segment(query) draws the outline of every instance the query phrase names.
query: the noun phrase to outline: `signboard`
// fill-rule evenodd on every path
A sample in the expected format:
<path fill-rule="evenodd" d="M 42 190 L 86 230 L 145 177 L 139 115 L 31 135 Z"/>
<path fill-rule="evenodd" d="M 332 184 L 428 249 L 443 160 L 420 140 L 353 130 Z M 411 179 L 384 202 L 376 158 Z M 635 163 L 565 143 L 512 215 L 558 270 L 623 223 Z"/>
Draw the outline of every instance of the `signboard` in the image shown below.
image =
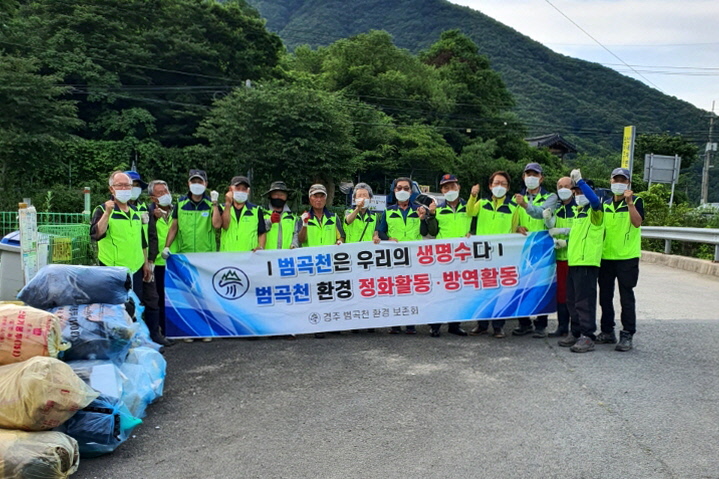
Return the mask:
<path fill-rule="evenodd" d="M 633 173 L 632 169 L 633 169 L 634 142 L 635 138 L 635 126 L 626 126 L 624 129 L 623 143 L 622 154 L 621 167 L 630 170 L 630 173 Z"/>

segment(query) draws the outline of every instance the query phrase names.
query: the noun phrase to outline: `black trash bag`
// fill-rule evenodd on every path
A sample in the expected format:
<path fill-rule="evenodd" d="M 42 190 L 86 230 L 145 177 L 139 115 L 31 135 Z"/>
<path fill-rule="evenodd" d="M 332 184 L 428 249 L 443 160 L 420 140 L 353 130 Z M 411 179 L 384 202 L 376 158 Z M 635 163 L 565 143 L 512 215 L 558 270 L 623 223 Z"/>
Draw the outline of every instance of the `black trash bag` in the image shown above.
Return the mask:
<path fill-rule="evenodd" d="M 59 306 L 100 303 L 115 304 L 122 304 L 126 302 L 128 297 L 128 292 L 131 287 L 131 279 L 126 268 L 118 267 L 84 266 L 54 264 L 43 267 L 27 285 L 18 293 L 18 299 L 33 307 L 41 309 L 48 309 Z"/>

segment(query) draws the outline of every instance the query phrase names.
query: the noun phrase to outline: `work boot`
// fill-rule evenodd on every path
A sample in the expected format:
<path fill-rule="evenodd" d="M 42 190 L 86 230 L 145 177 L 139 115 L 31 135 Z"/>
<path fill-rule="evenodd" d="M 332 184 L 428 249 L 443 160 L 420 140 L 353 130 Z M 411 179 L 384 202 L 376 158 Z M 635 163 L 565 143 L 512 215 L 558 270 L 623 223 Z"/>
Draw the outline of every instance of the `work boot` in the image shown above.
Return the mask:
<path fill-rule="evenodd" d="M 615 350 L 624 352 L 633 349 L 632 339 L 633 335 L 631 333 L 624 331 L 620 331 L 620 339 L 618 344 L 616 345 Z"/>
<path fill-rule="evenodd" d="M 498 338 L 505 338 L 505 334 L 503 328 L 494 328 L 493 333 L 493 337 Z"/>
<path fill-rule="evenodd" d="M 534 332 L 534 328 L 531 324 L 529 325 L 520 325 L 512 331 L 512 335 L 515 336 L 522 336 Z"/>
<path fill-rule="evenodd" d="M 450 324 L 448 327 L 448 333 L 460 336 L 467 336 L 467 333 L 457 324 Z"/>
<path fill-rule="evenodd" d="M 161 333 L 157 333 L 155 334 L 151 334 L 151 340 L 156 343 L 166 347 L 174 346 L 175 342 L 167 338 Z"/>
<path fill-rule="evenodd" d="M 481 335 L 488 334 L 488 327 L 485 328 L 481 327 L 479 324 L 469 332 L 470 335 L 477 336 Z"/>
<path fill-rule="evenodd" d="M 570 347 L 570 351 L 577 353 L 583 353 L 595 350 L 594 349 L 594 341 L 590 338 L 586 336 L 581 335 L 575 344 Z"/>
<path fill-rule="evenodd" d="M 613 344 L 617 343 L 617 339 L 615 334 L 613 330 L 612 332 L 608 333 L 603 332 L 598 335 L 595 341 L 598 344 Z"/>
<path fill-rule="evenodd" d="M 559 340 L 557 344 L 561 347 L 570 347 L 574 345 L 578 340 L 579 338 L 570 333 L 567 336 L 562 339 Z"/>
<path fill-rule="evenodd" d="M 547 334 L 545 329 L 543 328 L 538 328 L 534 330 L 534 334 L 531 336 L 534 338 L 543 338 L 547 337 Z"/>

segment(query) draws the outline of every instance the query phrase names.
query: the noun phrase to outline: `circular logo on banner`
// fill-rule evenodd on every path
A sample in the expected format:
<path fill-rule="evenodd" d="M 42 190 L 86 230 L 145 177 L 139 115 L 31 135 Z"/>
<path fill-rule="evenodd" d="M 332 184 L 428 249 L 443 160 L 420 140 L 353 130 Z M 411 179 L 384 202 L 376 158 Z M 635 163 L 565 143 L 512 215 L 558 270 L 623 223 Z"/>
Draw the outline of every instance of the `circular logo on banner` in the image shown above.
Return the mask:
<path fill-rule="evenodd" d="M 319 313 L 311 313 L 309 316 L 309 322 L 312 324 L 317 324 L 319 323 L 321 318 Z"/>
<path fill-rule="evenodd" d="M 215 292 L 220 296 L 226 299 L 235 300 L 240 298 L 245 295 L 249 288 L 250 282 L 246 274 L 241 270 L 235 267 L 224 267 L 215 273 L 212 281 Z"/>

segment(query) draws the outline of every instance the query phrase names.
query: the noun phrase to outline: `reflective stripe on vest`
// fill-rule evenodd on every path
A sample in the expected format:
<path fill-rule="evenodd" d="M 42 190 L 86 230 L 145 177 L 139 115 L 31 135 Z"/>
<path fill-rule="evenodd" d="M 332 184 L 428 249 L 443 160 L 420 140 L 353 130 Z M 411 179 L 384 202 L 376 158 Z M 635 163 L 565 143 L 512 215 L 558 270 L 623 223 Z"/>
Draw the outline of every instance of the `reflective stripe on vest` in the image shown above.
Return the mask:
<path fill-rule="evenodd" d="M 450 205 L 445 204 L 443 207 L 438 207 L 435 212 L 435 217 L 438 223 L 439 230 L 436 239 L 465 237 L 469 231 L 471 226 L 471 218 L 467 214 L 467 208 L 466 203 L 460 201 L 455 212 Z"/>
<path fill-rule="evenodd" d="M 313 216 L 307 221 L 307 236 L 306 240 L 303 244 L 303 246 L 315 246 L 334 245 L 337 241 L 337 222 L 339 218 L 334 212 L 329 215 L 324 214 L 321 221 L 317 217 Z"/>
<path fill-rule="evenodd" d="M 353 243 L 372 240 L 376 228 L 377 218 L 377 214 L 368 210 L 364 215 L 358 214 L 353 222 L 349 224 L 345 223 L 344 229 L 346 237 L 346 243 Z M 352 211 L 348 210 L 345 214 L 348 214 Z"/>
<path fill-rule="evenodd" d="M 133 206 L 129 206 L 128 212 L 126 213 L 116 208 L 110 216 L 105 237 L 98 241 L 98 261 L 107 266 L 120 266 L 128 268 L 132 274 L 138 271 L 144 265 L 144 254 L 142 246 L 142 222 L 140 214 Z M 104 206 L 98 206 L 104 210 Z"/>
<path fill-rule="evenodd" d="M 179 200 L 177 208 L 178 232 L 173 244 L 177 243 L 177 253 L 207 252 L 213 252 L 217 251 L 217 243 L 215 230 L 212 225 L 212 204 L 209 198 L 205 198 L 196 204 L 188 197 L 183 197 Z"/>
<path fill-rule="evenodd" d="M 290 249 L 295 229 L 296 223 L 299 220 L 297 216 L 288 211 L 283 211 L 281 214 L 281 218 L 279 223 L 270 223 L 271 225 L 267 233 L 265 249 Z M 265 218 L 267 218 L 273 213 L 269 210 L 265 212 Z M 279 235 L 280 229 L 282 237 L 280 244 Z"/>
<path fill-rule="evenodd" d="M 402 213 L 399 209 L 387 209 L 385 212 L 388 230 L 387 234 L 389 238 L 394 238 L 401 242 L 404 241 L 414 241 L 423 239 L 420 232 L 421 221 L 416 210 L 412 210 L 408 211 L 406 221 L 405 220 Z"/>
<path fill-rule="evenodd" d="M 575 215 L 569 236 L 568 245 L 568 262 L 569 266 L 600 266 L 605 229 L 603 219 L 603 211 L 595 211 L 588 207 L 575 207 Z M 601 219 L 600 225 L 595 225 L 591 220 L 593 215 Z"/>
<path fill-rule="evenodd" d="M 230 206 L 230 223 L 227 230 L 223 229 L 221 233 L 221 244 L 220 251 L 226 252 L 235 251 L 250 251 L 258 247 L 258 207 L 246 204 L 240 211 L 239 218 L 234 206 Z"/>
<path fill-rule="evenodd" d="M 633 227 L 631 220 L 629 209 L 624 200 L 615 205 L 612 198 L 609 202 L 603 204 L 604 209 L 606 234 L 604 243 L 602 259 L 618 260 L 637 258 L 641 256 L 641 228 Z M 634 202 L 641 201 L 641 198 L 636 198 Z"/>
<path fill-rule="evenodd" d="M 484 235 L 507 234 L 512 233 L 512 226 L 513 218 L 517 205 L 507 198 L 502 202 L 495 210 L 494 203 L 491 199 L 483 199 L 479 200 L 479 211 L 477 215 L 477 222 L 475 230 L 475 235 Z"/>

